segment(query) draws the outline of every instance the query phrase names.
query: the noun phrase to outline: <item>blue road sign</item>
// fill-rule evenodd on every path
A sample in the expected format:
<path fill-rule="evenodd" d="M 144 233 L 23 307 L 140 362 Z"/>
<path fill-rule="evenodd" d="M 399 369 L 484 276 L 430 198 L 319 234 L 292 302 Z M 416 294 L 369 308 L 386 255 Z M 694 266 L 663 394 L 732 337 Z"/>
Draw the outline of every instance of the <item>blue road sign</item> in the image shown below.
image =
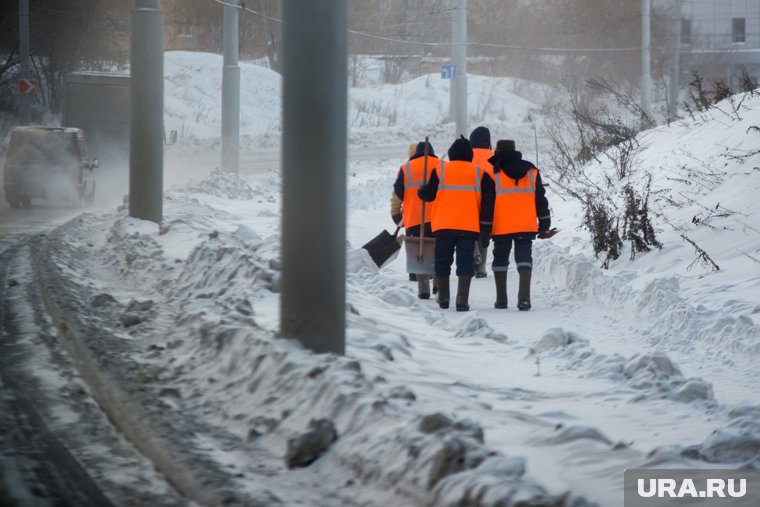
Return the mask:
<path fill-rule="evenodd" d="M 457 67 L 455 64 L 442 64 L 441 67 L 441 79 L 453 79 L 456 77 Z"/>

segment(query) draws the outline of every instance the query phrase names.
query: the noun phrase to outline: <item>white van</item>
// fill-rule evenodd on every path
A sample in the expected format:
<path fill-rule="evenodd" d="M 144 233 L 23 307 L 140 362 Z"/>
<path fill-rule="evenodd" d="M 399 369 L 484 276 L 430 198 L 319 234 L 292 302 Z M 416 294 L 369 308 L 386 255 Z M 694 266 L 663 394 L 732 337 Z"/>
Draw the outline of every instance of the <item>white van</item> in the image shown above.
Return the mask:
<path fill-rule="evenodd" d="M 32 126 L 23 126 L 12 129 L 3 172 L 3 179 L 5 198 L 11 207 L 29 207 L 33 198 L 41 198 L 60 203 L 72 203 L 78 205 L 91 204 L 94 198 L 95 180 L 93 171 L 98 165 L 98 160 L 89 161 L 83 130 L 75 128 Z"/>

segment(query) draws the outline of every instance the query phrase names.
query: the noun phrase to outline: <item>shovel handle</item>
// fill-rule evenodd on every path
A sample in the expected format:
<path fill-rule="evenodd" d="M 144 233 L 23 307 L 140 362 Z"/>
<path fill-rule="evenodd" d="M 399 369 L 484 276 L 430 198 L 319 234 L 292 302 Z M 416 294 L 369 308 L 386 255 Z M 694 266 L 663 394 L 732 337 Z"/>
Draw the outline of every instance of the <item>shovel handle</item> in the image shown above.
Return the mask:
<path fill-rule="evenodd" d="M 425 223 L 425 200 L 422 201 L 421 210 L 420 233 L 419 239 L 418 260 L 421 261 L 424 256 Z M 423 152 L 424 156 L 423 169 L 423 187 L 427 184 L 428 167 L 429 145 L 429 137 L 426 135 Z"/>

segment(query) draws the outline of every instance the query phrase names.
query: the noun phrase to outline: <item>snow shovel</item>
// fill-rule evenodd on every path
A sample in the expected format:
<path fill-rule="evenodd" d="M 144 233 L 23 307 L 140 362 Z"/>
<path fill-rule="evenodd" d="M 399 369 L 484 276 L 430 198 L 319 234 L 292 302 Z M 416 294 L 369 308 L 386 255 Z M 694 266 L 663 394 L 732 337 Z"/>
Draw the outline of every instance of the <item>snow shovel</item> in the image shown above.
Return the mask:
<path fill-rule="evenodd" d="M 361 247 L 368 251 L 371 257 L 380 269 L 381 268 L 396 257 L 401 247 L 398 235 L 401 227 L 399 225 L 393 235 L 384 230 Z"/>
<path fill-rule="evenodd" d="M 551 228 L 550 230 L 538 233 L 537 236 L 540 239 L 548 239 L 552 237 L 558 233 L 560 231 L 556 228 Z"/>

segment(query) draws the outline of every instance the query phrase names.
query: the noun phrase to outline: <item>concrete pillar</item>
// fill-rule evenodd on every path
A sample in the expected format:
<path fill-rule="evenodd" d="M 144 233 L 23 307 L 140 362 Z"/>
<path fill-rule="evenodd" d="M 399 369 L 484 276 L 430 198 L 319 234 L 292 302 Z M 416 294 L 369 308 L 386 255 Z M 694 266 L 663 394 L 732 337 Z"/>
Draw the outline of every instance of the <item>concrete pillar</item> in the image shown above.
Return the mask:
<path fill-rule="evenodd" d="M 160 223 L 162 219 L 164 134 L 163 130 L 164 66 L 164 15 L 157 0 L 135 0 L 135 9 L 132 14 L 130 66 L 131 71 L 130 80 L 131 113 L 130 130 L 129 216 Z"/>
<path fill-rule="evenodd" d="M 221 167 L 225 171 L 237 173 L 239 169 L 240 107 L 240 68 L 238 64 L 239 44 L 238 28 L 239 24 L 239 10 L 240 0 L 227 0 L 228 5 L 224 5 L 224 61 L 222 81 L 222 131 L 221 135 L 222 151 Z"/>
<path fill-rule="evenodd" d="M 467 97 L 467 0 L 452 0 L 452 40 L 451 59 L 456 68 L 456 76 L 451 80 L 450 115 L 455 123 L 455 137 L 462 135 L 468 138 Z"/>
<path fill-rule="evenodd" d="M 20 79 L 30 79 L 30 60 L 29 5 L 29 0 L 19 0 L 19 33 Z M 29 125 L 31 122 L 31 94 L 19 94 L 19 125 Z"/>
<path fill-rule="evenodd" d="M 345 318 L 347 106 L 347 0 L 311 0 L 306 2 L 285 1 L 281 3 L 283 26 L 283 131 L 282 246 L 281 311 L 280 336 L 299 340 L 306 348 L 318 353 L 344 354 L 345 348 Z"/>
<path fill-rule="evenodd" d="M 647 114 L 651 114 L 651 90 L 652 86 L 651 71 L 650 46 L 650 16 L 651 0 L 642 0 L 642 35 L 641 78 L 641 98 L 642 108 Z"/>

